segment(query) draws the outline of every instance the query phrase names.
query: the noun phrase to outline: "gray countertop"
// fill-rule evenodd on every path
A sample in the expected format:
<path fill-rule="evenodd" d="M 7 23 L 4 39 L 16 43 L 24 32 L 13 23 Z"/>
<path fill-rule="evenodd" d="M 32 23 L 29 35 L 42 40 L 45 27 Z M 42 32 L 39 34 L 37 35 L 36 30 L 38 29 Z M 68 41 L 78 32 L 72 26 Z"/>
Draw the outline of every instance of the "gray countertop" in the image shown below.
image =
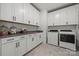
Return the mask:
<path fill-rule="evenodd" d="M 33 34 L 38 33 L 42 33 L 44 31 L 27 31 L 27 33 L 22 33 L 10 34 L 2 36 L 0 36 L 0 39 L 5 38 L 18 36 L 23 35 Z"/>

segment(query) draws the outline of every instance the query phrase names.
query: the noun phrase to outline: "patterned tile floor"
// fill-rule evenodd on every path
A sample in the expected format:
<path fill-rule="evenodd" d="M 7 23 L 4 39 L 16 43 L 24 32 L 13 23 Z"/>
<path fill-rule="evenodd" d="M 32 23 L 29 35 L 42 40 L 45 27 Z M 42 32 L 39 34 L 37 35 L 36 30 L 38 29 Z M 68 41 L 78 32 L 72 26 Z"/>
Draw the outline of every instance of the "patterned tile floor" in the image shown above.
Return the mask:
<path fill-rule="evenodd" d="M 42 44 L 40 45 L 36 48 L 27 54 L 25 55 L 28 56 L 78 56 L 79 54 L 79 52 L 75 52 L 70 50 L 58 47 L 51 45 L 46 44 Z"/>

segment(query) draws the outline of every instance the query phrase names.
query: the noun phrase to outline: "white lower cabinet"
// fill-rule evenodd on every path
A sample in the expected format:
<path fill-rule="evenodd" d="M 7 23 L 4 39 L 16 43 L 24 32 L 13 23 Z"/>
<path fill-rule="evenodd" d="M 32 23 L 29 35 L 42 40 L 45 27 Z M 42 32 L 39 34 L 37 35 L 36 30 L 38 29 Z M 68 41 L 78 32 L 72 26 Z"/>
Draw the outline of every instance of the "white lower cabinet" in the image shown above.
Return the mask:
<path fill-rule="evenodd" d="M 4 38 L 0 40 L 0 55 L 3 56 L 21 56 L 28 52 L 29 51 L 42 42 L 43 41 L 39 41 L 41 40 L 40 37 L 41 39 L 40 35 L 42 34 L 37 33 L 35 34 L 31 34 L 19 36 L 7 38 Z"/>
<path fill-rule="evenodd" d="M 18 44 L 17 49 L 17 55 L 21 56 L 22 55 L 26 53 L 26 38 L 23 34 L 23 36 L 20 36 L 16 38 L 20 41 L 17 41 L 17 46 Z"/>
<path fill-rule="evenodd" d="M 29 51 L 38 45 L 42 42 L 42 36 L 40 40 L 39 35 L 40 37 L 39 33 L 34 33 L 36 34 L 31 34 L 27 35 L 27 51 Z"/>
<path fill-rule="evenodd" d="M 17 52 L 15 48 L 16 48 L 16 43 L 14 42 L 10 42 L 12 43 L 9 43 L 2 45 L 1 49 L 2 48 L 1 52 L 3 53 L 0 55 L 5 56 L 16 56 L 16 52 Z"/>
<path fill-rule="evenodd" d="M 30 51 L 32 48 L 32 35 L 30 34 L 26 37 L 28 37 L 27 40 L 27 51 Z"/>
<path fill-rule="evenodd" d="M 35 33 L 34 35 L 33 33 L 32 42 L 32 46 L 33 48 L 40 44 L 42 41 L 42 37 L 41 33 Z"/>
<path fill-rule="evenodd" d="M 0 55 L 5 56 L 20 56 L 26 53 L 26 41 L 25 36 L 18 36 L 16 37 L 10 38 L 2 39 L 3 42 L 2 43 L 1 50 L 2 54 Z M 14 43 L 14 41 L 15 41 L 15 42 Z"/>

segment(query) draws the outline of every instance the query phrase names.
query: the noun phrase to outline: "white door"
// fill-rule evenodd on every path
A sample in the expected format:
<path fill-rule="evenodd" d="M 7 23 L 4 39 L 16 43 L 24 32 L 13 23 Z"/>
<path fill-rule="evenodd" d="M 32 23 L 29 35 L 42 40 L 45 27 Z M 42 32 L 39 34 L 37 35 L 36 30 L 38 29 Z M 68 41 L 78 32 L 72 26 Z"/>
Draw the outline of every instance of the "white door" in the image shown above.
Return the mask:
<path fill-rule="evenodd" d="M 0 11 L 0 20 L 12 21 L 13 20 L 12 15 L 12 4 L 10 3 L 1 3 L 0 6 L 1 4 Z"/>
<path fill-rule="evenodd" d="M 16 48 L 16 43 L 14 42 L 10 42 L 12 43 L 9 43 L 2 45 L 2 56 L 16 56 L 16 51 L 17 53 Z"/>
<path fill-rule="evenodd" d="M 49 32 L 48 35 L 48 43 L 51 44 L 59 46 L 58 45 L 58 33 L 53 32 Z"/>
<path fill-rule="evenodd" d="M 17 22 L 24 23 L 24 4 L 22 3 L 15 3 L 13 4 L 14 6 L 14 15 L 16 20 L 14 21 Z"/>

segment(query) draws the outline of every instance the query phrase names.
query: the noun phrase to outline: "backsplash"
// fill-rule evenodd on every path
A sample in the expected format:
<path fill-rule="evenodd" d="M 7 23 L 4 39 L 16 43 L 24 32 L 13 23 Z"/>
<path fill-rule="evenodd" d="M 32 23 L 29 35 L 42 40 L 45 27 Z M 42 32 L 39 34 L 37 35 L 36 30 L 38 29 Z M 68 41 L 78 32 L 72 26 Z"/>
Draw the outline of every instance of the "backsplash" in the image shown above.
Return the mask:
<path fill-rule="evenodd" d="M 41 28 L 34 26 L 26 25 L 13 23 L 5 22 L 1 22 L 0 20 L 0 26 L 3 25 L 7 26 L 9 28 L 13 26 L 15 26 L 16 27 L 18 31 L 23 28 L 25 28 L 30 31 L 35 30 L 39 30 Z"/>
<path fill-rule="evenodd" d="M 48 27 L 48 30 L 56 30 L 61 29 L 70 30 L 68 29 L 76 30 L 76 25 L 60 25 L 62 26 L 58 26 Z"/>

